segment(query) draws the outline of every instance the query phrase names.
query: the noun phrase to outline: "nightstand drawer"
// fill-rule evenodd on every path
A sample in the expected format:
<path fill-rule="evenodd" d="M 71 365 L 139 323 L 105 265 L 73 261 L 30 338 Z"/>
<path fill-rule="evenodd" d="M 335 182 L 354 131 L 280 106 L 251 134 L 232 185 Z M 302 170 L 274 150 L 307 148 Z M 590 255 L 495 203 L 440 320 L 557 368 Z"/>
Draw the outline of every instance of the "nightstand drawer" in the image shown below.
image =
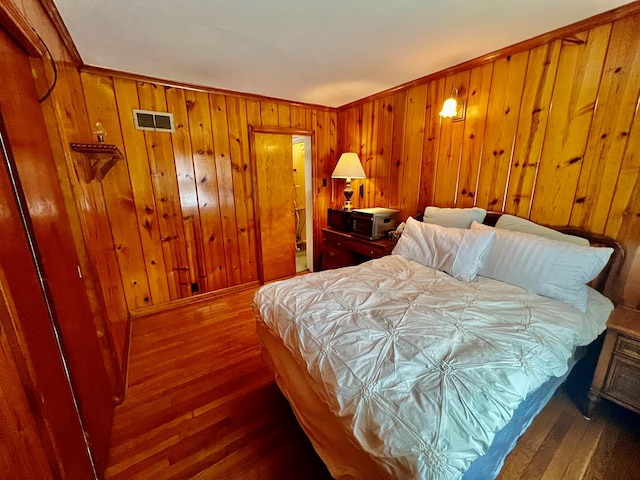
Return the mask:
<path fill-rule="evenodd" d="M 623 335 L 619 335 L 616 342 L 615 351 L 629 356 L 634 358 L 640 360 L 640 341 L 633 339 L 627 337 Z"/>
<path fill-rule="evenodd" d="M 612 360 L 604 389 L 604 394 L 632 406 L 636 408 L 640 405 L 640 366 L 638 363 L 621 356 L 614 355 Z"/>
<path fill-rule="evenodd" d="M 357 241 L 349 240 L 349 248 L 354 251 L 358 253 L 367 257 L 374 258 L 378 258 L 383 256 L 389 253 L 385 247 L 378 245 Z"/>
<path fill-rule="evenodd" d="M 347 232 L 341 232 L 325 228 L 323 228 L 322 245 L 322 269 L 330 269 L 359 264 L 370 259 L 382 257 L 390 253 L 397 243 L 388 239 L 370 240 L 352 234 Z"/>
<path fill-rule="evenodd" d="M 607 332 L 602 347 L 588 396 L 589 400 L 586 411 L 586 417 L 590 417 L 596 404 L 601 396 L 620 404 L 640 414 L 640 311 L 623 306 L 617 306 L 610 315 L 607 324 Z"/>
<path fill-rule="evenodd" d="M 347 248 L 348 239 L 344 238 L 344 236 L 339 234 L 326 231 L 323 231 L 323 246 L 325 249 L 328 248 L 343 249 Z"/>
<path fill-rule="evenodd" d="M 353 263 L 352 257 L 348 250 L 344 249 L 343 250 L 324 246 L 323 250 L 323 254 L 322 265 L 323 269 L 329 269 L 338 268 L 350 265 Z"/>

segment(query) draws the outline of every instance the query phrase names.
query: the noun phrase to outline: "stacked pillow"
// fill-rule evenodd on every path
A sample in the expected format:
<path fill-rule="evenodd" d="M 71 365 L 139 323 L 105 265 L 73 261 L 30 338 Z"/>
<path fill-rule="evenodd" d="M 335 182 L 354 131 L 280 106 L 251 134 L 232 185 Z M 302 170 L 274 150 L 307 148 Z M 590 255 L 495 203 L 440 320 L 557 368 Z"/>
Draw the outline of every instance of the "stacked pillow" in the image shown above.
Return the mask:
<path fill-rule="evenodd" d="M 444 227 L 464 228 L 469 229 L 473 221 L 482 223 L 486 217 L 487 211 L 479 207 L 467 208 L 443 208 L 428 206 L 425 210 L 423 218 L 423 222 L 431 224 L 435 224 Z"/>
<path fill-rule="evenodd" d="M 490 227 L 474 222 L 471 227 L 472 231 L 492 231 L 496 233 L 494 244 L 491 250 L 486 256 L 478 273 L 482 276 L 491 278 L 524 288 L 530 292 L 556 299 L 575 307 L 583 312 L 587 311 L 588 292 L 586 284 L 595 278 L 607 263 L 613 251 L 613 248 L 597 248 L 581 245 L 577 245 L 564 241 L 553 240 L 535 235 Z"/>
<path fill-rule="evenodd" d="M 561 241 L 583 246 L 589 246 L 590 244 L 586 238 L 565 234 L 551 228 L 545 227 L 528 220 L 518 217 L 506 214 L 502 214 L 494 226 L 497 228 L 531 234 L 553 240 Z M 480 224 L 482 221 L 475 220 Z"/>
<path fill-rule="evenodd" d="M 588 294 L 586 284 L 595 278 L 608 262 L 614 249 L 591 247 L 586 239 L 565 234 L 511 215 L 502 215 L 494 228 L 481 224 L 487 212 L 481 208 L 465 209 L 446 209 L 434 207 L 426 207 L 423 224 L 409 217 L 404 231 L 393 253 L 445 272 L 462 281 L 471 281 L 478 275 L 491 278 L 521 287 L 533 293 L 559 300 L 586 313 Z"/>
<path fill-rule="evenodd" d="M 494 232 L 489 232 L 457 228 L 449 228 L 420 222 L 410 217 L 400 238 L 392 253 L 400 255 L 429 267 L 446 272 L 456 279 L 469 282 L 475 278 L 481 265 L 482 259 L 489 249 L 495 236 Z"/>

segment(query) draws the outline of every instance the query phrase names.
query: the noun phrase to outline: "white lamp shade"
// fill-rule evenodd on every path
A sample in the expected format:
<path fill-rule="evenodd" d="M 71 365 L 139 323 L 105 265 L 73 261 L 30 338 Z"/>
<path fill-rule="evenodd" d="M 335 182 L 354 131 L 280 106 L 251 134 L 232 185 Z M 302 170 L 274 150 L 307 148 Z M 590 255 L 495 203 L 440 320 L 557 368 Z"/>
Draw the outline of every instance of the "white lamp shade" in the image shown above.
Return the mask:
<path fill-rule="evenodd" d="M 443 107 L 439 115 L 446 118 L 453 117 L 457 117 L 457 102 L 455 98 L 451 97 L 446 99 L 443 105 Z"/>
<path fill-rule="evenodd" d="M 332 174 L 332 178 L 366 178 L 366 175 L 359 158 L 356 153 L 343 153 L 340 158 Z"/>

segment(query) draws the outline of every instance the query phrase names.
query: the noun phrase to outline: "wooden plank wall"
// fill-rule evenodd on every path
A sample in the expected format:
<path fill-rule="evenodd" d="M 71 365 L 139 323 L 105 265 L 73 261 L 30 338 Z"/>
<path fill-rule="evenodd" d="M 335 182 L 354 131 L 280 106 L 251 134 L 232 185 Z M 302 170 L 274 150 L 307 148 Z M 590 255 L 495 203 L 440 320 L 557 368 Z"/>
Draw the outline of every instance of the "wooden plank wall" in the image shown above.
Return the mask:
<path fill-rule="evenodd" d="M 640 88 L 640 15 L 631 15 L 528 48 L 495 57 L 490 61 L 477 62 L 393 91 L 340 108 L 338 112 L 338 153 L 353 151 L 360 153 L 367 175 L 363 197 L 354 196 L 357 207 L 381 206 L 401 209 L 403 219 L 428 205 L 466 207 L 475 205 L 489 209 L 507 212 L 549 225 L 573 225 L 617 238 L 628 248 L 628 259 L 613 295 L 624 298 L 625 304 L 640 307 L 640 171 L 640 115 L 636 115 Z M 466 99 L 466 117 L 460 121 L 439 118 L 438 112 L 454 87 L 459 90 L 459 99 Z"/>
<path fill-rule="evenodd" d="M 130 323 L 129 312 L 193 296 L 192 285 L 197 284 L 199 294 L 257 281 L 256 238 L 249 147 L 249 127 L 269 126 L 313 131 L 315 212 L 325 212 L 330 202 L 330 174 L 336 162 L 337 126 L 335 109 L 308 106 L 256 96 L 164 85 L 157 81 L 94 71 L 79 72 L 72 53 L 44 9 L 49 2 L 15 0 L 12 4 L 49 47 L 57 69 L 57 81 L 49 99 L 42 103 L 50 141 L 72 221 L 83 272 L 94 310 L 96 327 L 103 343 L 103 353 L 114 383 L 114 395 L 121 396 L 126 365 Z M 107 130 L 107 143 L 116 143 L 126 155 L 126 161 L 118 163 L 102 182 L 85 183 L 76 168 L 78 160 L 68 144 L 95 141 L 92 131 L 95 121 L 101 121 Z M 133 128 L 133 108 L 173 112 L 177 128 L 174 134 L 141 132 Z M 40 93 L 45 94 L 53 80 L 54 73 L 48 61 L 34 60 L 33 67 Z M 314 217 L 314 236 L 317 243 L 326 216 L 317 213 Z M 316 250 L 314 263 L 319 266 L 320 251 Z"/>
<path fill-rule="evenodd" d="M 115 165 L 102 182 L 102 203 L 107 215 L 119 272 L 118 284 L 123 289 L 128 309 L 133 311 L 204 293 L 255 282 L 259 279 L 249 138 L 249 127 L 269 126 L 312 131 L 314 140 L 315 235 L 319 237 L 328 203 L 329 187 L 322 187 L 322 178 L 329 178 L 335 161 L 337 111 L 262 98 L 173 86 L 89 69 L 80 74 L 90 125 L 101 122 L 107 131 L 106 142 L 117 144 L 127 159 Z M 174 113 L 176 133 L 139 131 L 134 126 L 132 109 L 151 110 Z"/>

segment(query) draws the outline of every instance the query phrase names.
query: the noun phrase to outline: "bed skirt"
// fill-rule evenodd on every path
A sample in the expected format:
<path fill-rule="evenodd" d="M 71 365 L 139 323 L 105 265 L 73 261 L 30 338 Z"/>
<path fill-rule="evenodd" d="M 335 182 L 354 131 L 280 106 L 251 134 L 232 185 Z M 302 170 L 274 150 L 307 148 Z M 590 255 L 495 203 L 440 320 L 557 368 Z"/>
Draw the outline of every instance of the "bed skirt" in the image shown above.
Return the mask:
<path fill-rule="evenodd" d="M 333 477 L 340 480 L 359 480 L 392 478 L 388 473 L 374 462 L 368 454 L 359 448 L 353 436 L 331 412 L 326 404 L 322 401 L 309 384 L 308 375 L 278 338 L 271 333 L 265 326 L 258 322 L 256 329 L 262 348 L 262 356 L 265 362 L 274 373 L 277 385 L 288 401 L 301 427 Z M 466 480 L 485 480 L 497 477 L 508 454 L 514 447 L 518 439 L 527 429 L 535 417 L 549 401 L 557 389 L 565 380 L 572 368 L 583 355 L 585 349 L 579 349 L 570 361 L 570 367 L 563 377 L 553 377 L 526 398 L 516 410 L 514 416 L 496 435 L 492 444 L 486 454 L 476 459 L 462 477 Z"/>

